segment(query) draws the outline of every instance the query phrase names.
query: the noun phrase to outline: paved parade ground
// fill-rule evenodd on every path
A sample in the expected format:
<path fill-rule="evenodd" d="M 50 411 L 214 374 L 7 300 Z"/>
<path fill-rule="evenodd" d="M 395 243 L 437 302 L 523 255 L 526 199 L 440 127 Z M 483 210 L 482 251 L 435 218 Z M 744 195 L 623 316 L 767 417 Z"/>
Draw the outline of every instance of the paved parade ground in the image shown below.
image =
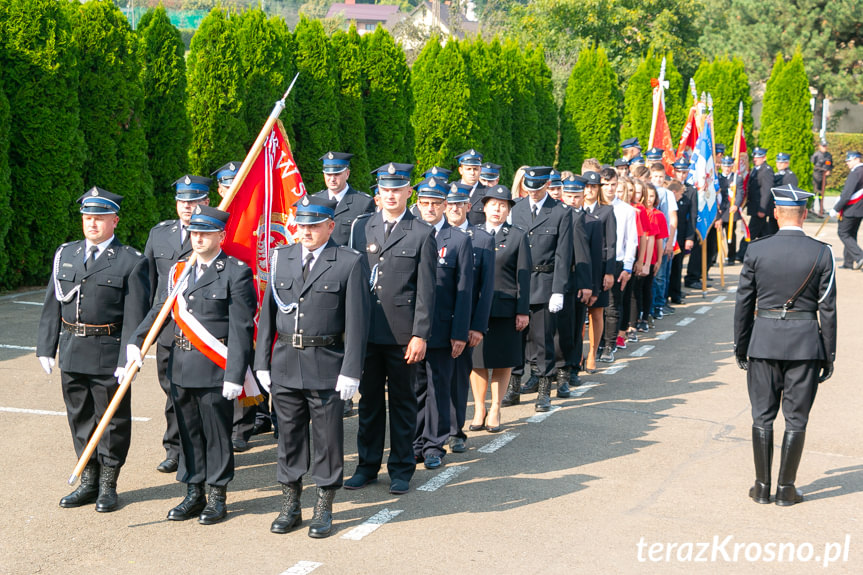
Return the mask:
<path fill-rule="evenodd" d="M 43 292 L 24 292 L 0 298 L 0 432 L 3 462 L 0 477 L 0 573 L 242 573 L 255 575 L 365 573 L 767 573 L 863 573 L 863 439 L 860 428 L 863 400 L 860 388 L 863 348 L 863 272 L 838 269 L 839 342 L 835 374 L 817 393 L 797 481 L 807 500 L 791 508 L 755 504 L 746 495 L 754 479 L 745 375 L 736 366 L 732 352 L 732 322 L 738 266 L 726 268 L 726 290 L 720 289 L 718 268 L 705 298 L 692 290 L 675 314 L 656 322 L 656 328 L 617 354 L 617 361 L 593 375 L 582 374 L 583 384 L 569 400 L 552 399 L 553 412 L 535 414 L 532 395 L 522 395 L 522 405 L 502 410 L 503 434 L 469 433 L 467 454 L 447 454 L 442 468 L 429 472 L 420 465 L 406 495 L 389 495 L 385 471 L 377 483 L 359 491 L 338 491 L 334 505 L 335 534 L 326 540 L 311 540 L 306 533 L 315 497 L 311 486 L 303 493 L 303 527 L 288 535 L 271 534 L 268 527 L 279 511 L 281 492 L 276 481 L 275 442 L 271 433 L 252 437 L 252 450 L 236 455 L 236 478 L 228 487 L 228 520 L 213 526 L 166 521 L 166 513 L 186 494 L 183 485 L 154 469 L 164 456 L 162 445 L 164 396 L 156 380 L 154 360 L 148 359 L 132 390 L 133 436 L 128 460 L 119 477 L 120 510 L 97 514 L 93 505 L 63 510 L 57 503 L 70 489 L 65 483 L 76 463 L 61 396 L 59 370 L 47 377 L 33 353 Z M 346 420 L 346 478 L 356 467 L 357 416 Z M 830 223 L 821 239 L 831 242 L 840 265 L 842 248 Z M 783 427 L 781 415 L 777 420 L 774 489 Z M 812 220 L 805 229 L 813 235 L 818 224 Z"/>

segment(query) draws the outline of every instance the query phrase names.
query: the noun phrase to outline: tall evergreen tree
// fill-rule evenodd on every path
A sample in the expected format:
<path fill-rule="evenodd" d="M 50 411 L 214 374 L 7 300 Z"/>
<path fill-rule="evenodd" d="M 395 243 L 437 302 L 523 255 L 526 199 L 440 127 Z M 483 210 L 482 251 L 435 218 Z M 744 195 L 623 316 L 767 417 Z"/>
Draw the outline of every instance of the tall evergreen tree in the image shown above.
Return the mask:
<path fill-rule="evenodd" d="M 143 93 L 140 82 L 141 68 L 137 38 L 123 13 L 110 0 L 91 0 L 81 6 L 75 20 L 75 38 L 79 50 L 80 74 L 79 97 L 81 105 L 81 125 L 88 151 L 84 167 L 84 187 L 98 186 L 122 195 L 127 209 L 123 211 L 117 235 L 121 241 L 140 247 L 144 245 L 149 230 L 158 220 L 147 156 L 147 143 L 142 117 L 144 108 Z"/>
<path fill-rule="evenodd" d="M 501 171 L 501 182 L 509 185 L 516 169 L 520 164 L 515 156 L 512 136 L 513 126 L 513 93 L 509 88 L 511 84 L 515 82 L 516 71 L 505 64 L 503 54 L 503 47 L 499 38 L 495 37 L 488 47 L 489 59 L 485 69 L 487 74 L 485 78 L 492 103 L 491 129 L 489 149 L 483 151 L 491 161 L 502 166 Z"/>
<path fill-rule="evenodd" d="M 295 158 L 307 189 L 311 192 L 324 189 L 324 182 L 319 159 L 328 150 L 340 148 L 339 123 L 340 114 L 337 101 L 337 73 L 331 47 L 320 21 L 309 19 L 303 16 L 295 29 L 295 61 L 300 76 L 295 87 Z"/>
<path fill-rule="evenodd" d="M 731 59 L 727 55 L 716 58 L 712 61 L 702 60 L 693 78 L 699 94 L 703 91 L 712 95 L 714 106 L 714 122 L 716 142 L 725 144 L 730 151 L 737 126 L 739 103 L 743 102 L 743 121 L 745 134 L 750 137 L 753 124 L 751 113 L 752 102 L 748 78 L 744 68 L 743 61 L 738 58 Z M 692 93 L 687 91 L 685 110 L 692 105 Z"/>
<path fill-rule="evenodd" d="M 533 80 L 533 86 L 534 100 L 537 112 L 537 135 L 538 139 L 537 158 L 539 164 L 551 166 L 555 163 L 558 140 L 558 113 L 553 94 L 552 73 L 545 60 L 545 56 L 542 47 L 536 47 L 527 51 L 525 55 L 525 61 L 527 72 Z"/>
<path fill-rule="evenodd" d="M 411 74 L 402 49 L 397 45 L 388 31 L 379 25 L 374 32 L 363 36 L 362 42 L 366 82 L 364 108 L 366 127 L 366 144 L 372 169 L 390 161 L 409 163 L 413 162 L 414 144 L 414 132 L 410 123 L 414 105 L 411 87 Z"/>
<path fill-rule="evenodd" d="M 49 264 L 57 246 L 71 237 L 80 237 L 80 218 L 75 217 L 74 201 L 84 190 L 81 176 L 84 142 L 79 126 L 78 73 L 77 54 L 72 34 L 71 15 L 78 6 L 51 0 L 7 0 L 0 3 L 0 71 L 10 107 L 9 158 L 13 195 L 10 202 L 16 225 L 21 232 L 7 235 L 5 248 L 9 255 L 9 267 L 1 282 L 7 287 L 44 282 L 50 269 Z"/>
<path fill-rule="evenodd" d="M 157 9 L 149 10 L 139 22 L 140 47 L 143 70 L 141 78 L 144 95 L 143 117 L 148 147 L 149 168 L 153 179 L 155 196 L 161 219 L 176 217 L 172 182 L 188 171 L 188 152 L 191 136 L 191 128 L 187 114 L 187 88 L 185 49 L 179 30 L 172 25 L 164 7 L 160 5 Z"/>
<path fill-rule="evenodd" d="M 187 62 L 188 70 L 188 114 L 192 127 L 192 139 L 189 151 L 190 171 L 195 174 L 206 176 L 225 163 L 245 157 L 247 151 L 244 146 L 247 136 L 243 104 L 245 96 L 245 83 L 236 27 L 223 8 L 216 7 L 203 19 L 192 40 Z M 214 189 L 211 193 L 211 201 L 215 206 L 220 198 Z"/>
<path fill-rule="evenodd" d="M 624 111 L 620 134 L 621 139 L 638 137 L 646 152 L 652 119 L 652 93 L 651 78 L 658 78 L 661 66 L 662 56 L 649 51 L 627 83 L 624 98 Z M 666 70 L 665 79 L 670 83 L 665 92 L 665 111 L 674 144 L 681 133 L 688 111 L 683 108 L 684 94 L 683 79 L 674 64 L 673 56 L 670 52 L 666 57 Z"/>
<path fill-rule="evenodd" d="M 596 158 L 602 161 L 609 162 L 616 158 L 619 150 L 620 110 L 621 95 L 618 78 L 608 60 L 605 50 L 601 47 L 594 46 L 581 51 L 568 80 L 560 120 L 561 139 L 559 153 L 559 167 L 579 171 L 583 161 L 588 158 Z"/>
<path fill-rule="evenodd" d="M 540 141 L 539 119 L 535 94 L 535 83 L 532 78 L 531 71 L 525 60 L 524 54 L 515 40 L 508 40 L 504 43 L 502 53 L 503 57 L 501 65 L 507 69 L 505 73 L 512 81 L 509 87 L 513 92 L 512 117 L 513 115 L 511 138 L 513 142 L 513 157 L 517 165 L 537 165 L 542 161 L 539 153 Z"/>
<path fill-rule="evenodd" d="M 812 165 L 809 160 L 814 150 L 813 120 L 809 102 L 810 98 L 809 83 L 804 66 L 802 54 L 798 48 L 788 63 L 783 62 L 781 54 L 777 55 L 776 64 L 764 97 L 759 145 L 768 149 L 768 158 L 772 161 L 777 153 L 783 152 L 791 155 L 791 168 L 797 176 L 800 187 L 812 191 Z"/>
<path fill-rule="evenodd" d="M 470 91 L 467 67 L 458 44 L 452 40 L 445 44 L 431 61 L 421 63 L 423 78 L 414 88 L 415 108 L 413 119 L 416 146 L 415 151 L 418 173 L 435 165 L 452 164 L 454 156 L 474 145 L 470 140 L 471 128 Z M 423 50 L 420 57 L 431 55 L 435 50 Z"/>
<path fill-rule="evenodd" d="M 488 161 L 498 163 L 491 155 L 492 122 L 494 113 L 493 109 L 496 104 L 492 100 L 488 80 L 495 71 L 490 66 L 490 53 L 487 45 L 480 35 L 470 40 L 465 40 L 459 43 L 463 57 L 467 66 L 469 90 L 469 106 L 471 130 L 468 135 L 470 146 L 482 151 Z"/>
<path fill-rule="evenodd" d="M 243 143 L 244 150 L 249 150 L 272 110 L 274 105 L 284 94 L 294 76 L 293 43 L 290 31 L 282 18 L 267 18 L 262 8 L 254 8 L 233 16 L 230 21 L 236 30 L 245 86 L 245 95 L 243 103 L 246 126 L 246 137 Z M 280 119 L 292 139 L 293 94 L 290 94 L 286 106 L 280 115 Z"/>
<path fill-rule="evenodd" d="M 9 163 L 9 135 L 11 127 L 10 122 L 10 110 L 3 86 L 4 82 L 0 74 L 0 287 L 9 287 L 6 283 L 9 259 L 9 255 L 6 249 L 6 239 L 12 219 L 10 203 L 11 187 Z M 0 61 L 6 60 L 0 56 Z"/>
<path fill-rule="evenodd" d="M 339 127 L 341 145 L 339 150 L 354 154 L 351 163 L 351 174 L 350 179 L 354 187 L 365 192 L 371 184 L 370 167 L 366 145 L 366 130 L 363 109 L 363 91 L 365 83 L 362 58 L 360 49 L 361 39 L 353 23 L 347 32 L 338 31 L 330 38 L 338 73 L 338 107 L 340 116 Z"/>

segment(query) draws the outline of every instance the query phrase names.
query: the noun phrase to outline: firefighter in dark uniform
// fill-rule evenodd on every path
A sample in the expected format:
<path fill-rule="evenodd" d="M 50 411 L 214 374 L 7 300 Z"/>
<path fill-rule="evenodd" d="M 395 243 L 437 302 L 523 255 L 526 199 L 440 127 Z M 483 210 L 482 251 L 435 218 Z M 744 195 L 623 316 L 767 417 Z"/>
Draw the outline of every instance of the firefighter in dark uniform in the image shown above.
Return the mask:
<path fill-rule="evenodd" d="M 168 375 L 181 438 L 181 456 L 176 478 L 187 485 L 187 494 L 181 503 L 169 511 L 168 520 L 185 520 L 197 516 L 200 524 L 216 524 L 226 516 L 226 488 L 234 473 L 234 458 L 231 441 L 231 434 L 235 401 L 242 391 L 244 381 L 251 376 L 252 344 L 257 298 L 251 270 L 245 263 L 224 253 L 220 246 L 225 236 L 225 227 L 229 214 L 216 208 L 198 205 L 190 221 L 191 245 L 198 259 L 188 270 L 184 259 L 172 268 L 167 290 L 159 296 L 149 314 L 139 326 L 126 352 L 131 359 L 140 360 L 140 346 L 167 298 L 169 290 L 179 283 L 179 294 L 174 307 L 174 341 L 169 362 Z M 204 495 L 205 481 L 209 494 Z"/>
<path fill-rule="evenodd" d="M 530 311 L 530 320 L 527 337 L 527 360 L 536 366 L 538 373 L 536 411 L 548 411 L 551 407 L 550 399 L 551 381 L 556 375 L 555 354 L 555 334 L 557 330 L 557 313 L 562 310 L 572 259 L 572 218 L 569 210 L 560 202 L 550 197 L 547 192 L 551 167 L 527 167 L 522 185 L 530 194 L 518 201 L 512 209 L 512 223 L 527 231 L 532 260 Z M 524 367 L 513 370 L 513 375 L 520 378 Z M 507 404 L 513 403 L 511 396 Z"/>
<path fill-rule="evenodd" d="M 370 271 L 369 284 L 372 294 L 368 346 L 360 385 L 359 420 L 357 436 L 359 462 L 354 475 L 343 484 L 346 489 L 360 489 L 375 481 L 382 463 L 388 406 L 390 423 L 390 452 L 387 464 L 390 478 L 390 492 L 396 494 L 407 493 L 416 465 L 412 443 L 417 419 L 417 403 L 414 388 L 417 366 L 422 365 L 434 315 L 435 280 L 437 261 L 437 251 L 433 228 L 415 217 L 405 208 L 412 192 L 410 181 L 411 165 L 391 163 L 376 169 L 380 211 L 364 219 L 363 224 L 354 226 L 352 247 L 365 253 Z"/>
<path fill-rule="evenodd" d="M 151 229 L 144 250 L 149 266 L 151 293 L 151 303 L 164 292 L 168 283 L 168 275 L 171 267 L 178 261 L 191 253 L 190 234 L 187 229 L 196 205 L 209 205 L 209 194 L 210 178 L 191 175 L 187 175 L 174 182 L 176 206 L 178 219 L 162 221 Z M 167 375 L 168 363 L 173 342 L 173 323 L 169 317 L 156 343 L 156 364 L 159 383 L 166 396 L 165 415 L 167 427 L 162 442 L 166 452 L 166 457 L 155 469 L 166 474 L 176 472 L 180 454 L 180 440 L 176 417 L 170 395 L 170 382 Z"/>
<path fill-rule="evenodd" d="M 474 149 L 470 149 L 456 156 L 458 163 L 458 169 L 460 176 L 459 182 L 469 187 L 470 191 L 470 197 L 471 209 L 468 215 L 468 219 L 471 224 L 477 226 L 482 225 L 485 221 L 485 217 L 482 200 L 486 189 L 480 181 L 480 175 L 482 170 L 483 158 L 483 154 Z"/>
<path fill-rule="evenodd" d="M 486 188 L 490 188 L 498 185 L 500 178 L 500 171 L 503 166 L 489 162 L 485 162 L 481 166 L 479 181 L 480 185 Z"/>
<path fill-rule="evenodd" d="M 787 185 L 791 185 L 796 188 L 798 185 L 798 181 L 797 177 L 790 168 L 790 155 L 786 153 L 778 153 L 776 157 L 776 171 L 774 175 L 774 187 L 779 187 Z"/>
<path fill-rule="evenodd" d="M 451 396 L 455 378 L 456 360 L 467 351 L 468 334 L 471 323 L 471 309 L 473 293 L 473 247 L 469 236 L 461 230 L 450 226 L 445 217 L 446 199 L 449 189 L 445 182 L 432 177 L 417 183 L 417 203 L 423 220 L 434 228 L 438 254 L 433 322 L 425 358 L 418 368 L 415 387 L 418 405 L 416 432 L 413 445 L 416 462 L 422 461 L 427 469 L 440 468 L 445 452 L 444 448 L 451 432 Z M 458 190 L 458 185 L 453 182 L 452 187 Z"/>
<path fill-rule="evenodd" d="M 58 346 L 63 396 L 76 453 L 80 457 L 123 378 L 127 361 L 124 346 L 147 311 L 149 300 L 149 282 L 147 261 L 140 252 L 119 242 L 114 235 L 122 197 L 95 186 L 79 198 L 85 239 L 64 244 L 55 252 L 53 269 L 40 319 L 36 354 L 45 372 L 51 374 Z M 129 450 L 131 431 L 131 398 L 128 390 L 91 458 L 83 470 L 79 487 L 60 501 L 60 507 L 78 507 L 95 501 L 97 512 L 111 512 L 119 506 L 116 488 L 117 477 Z"/>
<path fill-rule="evenodd" d="M 323 538 L 332 533 L 332 506 L 335 493 L 342 485 L 344 460 L 343 402 L 351 398 L 358 389 L 365 355 L 369 316 L 368 274 L 363 256 L 355 250 L 337 244 L 332 238 L 337 203 L 320 194 L 300 201 L 295 218 L 299 233 L 299 244 L 277 247 L 271 259 L 271 278 L 263 301 L 258 327 L 254 365 L 260 382 L 272 395 L 274 408 L 282 425 L 278 446 L 277 480 L 281 484 L 283 495 L 281 512 L 271 525 L 272 533 L 286 533 L 301 524 L 300 498 L 303 476 L 310 470 L 310 426 L 314 439 L 312 477 L 317 487 L 317 499 L 308 533 L 310 537 Z"/>
<path fill-rule="evenodd" d="M 447 169 L 436 166 L 429 169 L 423 174 L 422 178 L 425 179 L 430 177 L 434 177 L 446 182 L 448 181 L 450 176 L 451 176 L 452 170 Z"/>
<path fill-rule="evenodd" d="M 353 223 L 359 215 L 376 211 L 373 197 L 368 194 L 357 191 L 347 181 L 350 176 L 350 160 L 354 154 L 334 152 L 330 151 L 320 158 L 327 190 L 320 191 L 316 196 L 324 197 L 337 202 L 334 220 L 336 226 L 330 238 L 337 244 L 343 246 L 348 244 Z M 349 399 L 344 402 L 344 416 L 349 417 L 353 411 L 353 400 Z"/>
<path fill-rule="evenodd" d="M 835 266 L 830 246 L 807 236 L 801 228 L 806 216 L 806 202 L 812 195 L 792 185 L 772 189 L 775 200 L 774 214 L 781 229 L 774 235 L 752 242 L 745 256 L 738 287 L 735 314 L 735 353 L 738 366 L 747 371 L 747 382 L 753 417 L 752 437 L 756 479 L 748 495 L 759 504 L 770 502 L 773 446 L 773 422 L 781 406 L 785 420 L 785 427 L 775 501 L 780 506 L 794 505 L 804 499 L 794 485 L 803 447 L 808 419 L 818 386 L 832 375 L 836 349 L 836 301 Z"/>
<path fill-rule="evenodd" d="M 757 239 L 775 233 L 778 229 L 773 218 L 773 197 L 770 191 L 774 184 L 774 174 L 772 168 L 766 163 L 766 156 L 767 150 L 759 147 L 753 151 L 753 162 L 754 166 L 749 176 L 748 187 L 748 212 L 750 216 L 750 224 L 749 224 L 751 239 Z"/>
<path fill-rule="evenodd" d="M 857 241 L 857 237 L 861 221 L 863 221 L 863 166 L 863 159 L 859 151 L 848 151 L 845 160 L 849 173 L 840 196 L 829 213 L 831 217 L 836 217 L 841 213 L 842 219 L 838 224 L 837 233 L 844 246 L 843 267 L 850 267 L 855 270 L 863 268 L 863 253 Z"/>
<path fill-rule="evenodd" d="M 810 160 L 813 165 L 813 188 L 818 206 L 817 216 L 824 217 L 823 193 L 826 186 L 826 180 L 831 174 L 833 167 L 833 159 L 831 154 L 828 150 L 828 143 L 826 139 L 822 138 L 819 142 L 818 150 L 812 156 Z"/>
<path fill-rule="evenodd" d="M 455 453 L 465 452 L 466 435 L 463 430 L 465 424 L 468 393 L 471 385 L 470 380 L 473 367 L 473 354 L 487 333 L 494 290 L 494 277 L 495 261 L 494 238 L 482 228 L 470 224 L 466 218 L 470 209 L 469 194 L 470 189 L 464 184 L 455 183 L 450 187 L 447 197 L 446 219 L 452 227 L 462 230 L 470 237 L 473 251 L 473 291 L 471 305 L 471 314 L 467 347 L 464 353 L 455 359 L 456 364 L 451 393 L 451 425 L 449 445 L 451 451 Z"/>
<path fill-rule="evenodd" d="M 622 157 L 629 162 L 630 168 L 634 167 L 632 160 L 633 160 L 637 157 L 641 157 L 641 148 L 637 136 L 632 138 L 629 138 L 621 142 Z M 642 160 L 642 166 L 643 164 L 643 158 Z"/>
<path fill-rule="evenodd" d="M 728 226 L 731 212 L 734 214 L 735 222 L 740 216 L 740 209 L 743 205 L 745 193 L 743 185 L 743 178 L 733 173 L 734 159 L 730 156 L 724 156 L 721 161 L 721 171 L 719 179 L 721 199 L 719 205 L 717 223 L 725 228 L 726 235 L 727 257 L 724 265 L 733 265 L 737 260 L 736 225 L 733 225 L 728 237 Z M 733 207 L 730 198 L 732 184 L 737 181 Z"/>

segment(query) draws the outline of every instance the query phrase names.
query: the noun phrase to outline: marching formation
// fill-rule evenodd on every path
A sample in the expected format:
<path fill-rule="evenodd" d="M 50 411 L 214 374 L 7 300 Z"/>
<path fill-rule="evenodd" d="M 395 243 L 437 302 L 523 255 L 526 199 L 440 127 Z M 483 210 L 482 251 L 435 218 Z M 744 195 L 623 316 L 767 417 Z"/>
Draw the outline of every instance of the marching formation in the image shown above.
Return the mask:
<path fill-rule="evenodd" d="M 85 239 L 58 248 L 40 322 L 37 358 L 50 375 L 58 348 L 63 392 L 75 449 L 80 456 L 129 367 L 143 363 L 141 349 L 165 301 L 178 294 L 156 346 L 157 375 L 166 397 L 165 459 L 156 468 L 185 484 L 186 497 L 168 512 L 168 519 L 217 523 L 227 515 L 226 490 L 234 475 L 234 452 L 247 450 L 250 435 L 273 428 L 278 444 L 277 480 L 283 491 L 282 506 L 270 531 L 285 534 L 303 523 L 300 502 L 304 476 L 309 474 L 318 492 L 308 535 L 320 539 L 333 533 L 332 508 L 337 489 L 362 489 L 378 481 L 389 430 L 388 492 L 407 493 L 417 466 L 439 469 L 449 454 L 467 451 L 465 430 L 499 433 L 505 425 L 502 409 L 536 393 L 535 411 L 550 411 L 553 397 L 569 398 L 582 372 L 593 373 L 599 363 L 614 363 L 616 351 L 650 330 L 684 298 L 683 286 L 700 289 L 716 259 L 744 262 L 735 321 L 737 362 L 749 372 L 757 480 L 751 496 L 761 503 L 769 500 L 772 425 L 780 400 L 794 423 L 787 432 L 776 502 L 797 503 L 793 482 L 816 380 L 829 378 L 835 353 L 835 293 L 832 257 L 798 230 L 808 194 L 801 191 L 780 152 L 775 176 L 765 162 L 766 150 L 756 148 L 748 186 L 717 144 L 715 163 L 721 166 L 714 233 L 703 239 L 696 230 L 699 192 L 688 182 L 689 158 L 665 166 L 662 151 L 653 147 L 643 155 L 635 138 L 622 142 L 624 156 L 611 166 L 587 159 L 577 173 L 540 166 L 520 167 L 510 188 L 500 183 L 500 168 L 473 148 L 457 156 L 458 174 L 433 166 L 411 187 L 414 165 L 391 162 L 377 169 L 373 197 L 349 186 L 351 154 L 330 152 L 320 158 L 327 188 L 296 203 L 294 243 L 273 249 L 264 299 L 258 304 L 253 269 L 222 250 L 229 213 L 207 205 L 212 179 L 188 174 L 175 182 L 178 218 L 153 227 L 143 253 L 115 239 L 122 197 L 95 187 L 79 198 Z M 118 508 L 117 479 L 131 442 L 130 394 L 126 395 L 83 472 L 79 488 L 59 501 L 64 508 L 94 503 L 100 513 Z M 351 415 L 358 390 L 357 468 L 344 480 L 344 418 Z M 746 205 L 752 239 L 737 246 L 718 232 Z M 813 253 L 814 264 L 801 255 L 786 275 L 770 277 L 771 262 L 786 264 L 787 241 L 800 242 L 798 253 Z M 241 165 L 233 161 L 212 174 L 225 194 Z M 796 329 L 795 348 L 775 356 L 775 340 Z M 844 204 L 850 217 L 861 190 Z M 475 406 L 471 422 L 465 418 L 470 394 Z M 268 401 L 253 405 L 258 387 Z"/>

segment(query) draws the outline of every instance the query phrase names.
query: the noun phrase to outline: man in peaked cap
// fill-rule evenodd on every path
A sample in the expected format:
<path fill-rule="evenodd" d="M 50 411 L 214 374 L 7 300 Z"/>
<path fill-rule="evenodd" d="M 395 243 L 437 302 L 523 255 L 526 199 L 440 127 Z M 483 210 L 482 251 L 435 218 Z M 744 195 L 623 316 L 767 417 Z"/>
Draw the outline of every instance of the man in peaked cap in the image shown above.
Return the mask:
<path fill-rule="evenodd" d="M 822 218 L 824 214 L 823 195 L 826 185 L 826 180 L 831 174 L 833 166 L 833 160 L 832 155 L 828 150 L 828 143 L 825 138 L 821 138 L 818 145 L 818 149 L 812 156 L 810 160 L 813 165 L 813 191 L 815 192 L 818 209 L 817 215 Z"/>
<path fill-rule="evenodd" d="M 217 190 L 220 196 L 224 197 L 228 192 L 242 164 L 240 161 L 232 161 L 227 163 L 210 174 L 216 181 L 218 186 Z"/>
<path fill-rule="evenodd" d="M 731 156 L 724 156 L 721 161 L 721 171 L 719 179 L 721 199 L 719 205 L 717 224 L 725 227 L 727 234 L 730 214 L 735 214 L 734 219 L 739 218 L 739 212 L 744 200 L 744 186 L 742 176 L 733 172 L 734 160 Z M 726 265 L 735 265 L 737 252 L 736 235 L 736 225 L 733 225 L 727 240 L 727 254 Z M 736 180 L 736 185 L 734 202 L 732 205 L 730 197 L 731 189 Z"/>
<path fill-rule="evenodd" d="M 434 316 L 435 280 L 437 261 L 437 248 L 433 228 L 415 217 L 406 207 L 411 194 L 410 180 L 411 164 L 388 163 L 376 170 L 380 210 L 354 227 L 352 247 L 364 253 L 370 270 L 371 316 L 364 370 L 360 384 L 359 421 L 357 436 L 358 465 L 353 476 L 344 483 L 345 489 L 360 489 L 376 481 L 382 463 L 388 406 L 390 429 L 390 452 L 387 464 L 390 478 L 390 492 L 396 494 L 407 493 L 416 465 L 412 443 L 417 419 L 417 402 L 414 387 L 417 368 L 424 358 Z"/>
<path fill-rule="evenodd" d="M 622 158 L 618 158 L 613 162 L 613 166 L 617 172 L 619 177 L 625 176 L 629 175 L 629 162 Z"/>
<path fill-rule="evenodd" d="M 493 187 L 499 183 L 500 177 L 500 171 L 502 166 L 500 165 L 489 162 L 482 163 L 479 180 L 481 185 L 487 188 Z"/>
<path fill-rule="evenodd" d="M 649 164 L 656 162 L 661 162 L 663 158 L 664 150 L 656 147 L 652 147 L 644 155 L 645 160 Z"/>
<path fill-rule="evenodd" d="M 372 197 L 353 188 L 347 181 L 350 176 L 350 160 L 354 154 L 329 151 L 320 158 L 327 189 L 314 194 L 337 202 L 334 219 L 335 227 L 331 239 L 339 245 L 347 245 L 349 240 L 351 227 L 355 219 L 361 214 L 374 212 L 374 201 Z"/>
<path fill-rule="evenodd" d="M 114 236 L 122 197 L 95 186 L 79 198 L 85 239 L 64 244 L 55 253 L 51 281 L 48 287 L 39 325 L 36 355 L 46 373 L 51 374 L 58 349 L 62 391 L 76 453 L 80 457 L 125 375 L 127 360 L 124 346 L 145 314 L 149 301 L 147 261 L 140 252 L 119 242 Z M 97 512 L 110 512 L 118 507 L 117 478 L 129 450 L 131 431 L 131 393 L 127 392 L 81 475 L 80 486 L 60 501 L 61 508 L 78 507 L 95 501 Z"/>
<path fill-rule="evenodd" d="M 434 166 L 429 169 L 422 175 L 423 179 L 434 177 L 440 181 L 447 182 L 453 170 L 446 169 L 438 166 Z"/>
<path fill-rule="evenodd" d="M 750 230 L 751 238 L 755 239 L 775 233 L 778 229 L 772 216 L 773 200 L 771 190 L 774 184 L 774 174 L 772 169 L 766 161 L 767 149 L 758 147 L 753 151 L 753 162 L 754 166 L 749 176 L 748 189 L 748 212 L 750 216 Z"/>
<path fill-rule="evenodd" d="M 802 502 L 803 496 L 795 487 L 796 474 L 802 453 L 809 414 L 819 385 L 832 375 L 836 349 L 836 294 L 834 261 L 830 246 L 807 236 L 801 228 L 806 217 L 806 202 L 812 195 L 790 184 L 772 189 L 775 205 L 773 214 L 780 228 L 776 234 L 751 242 L 744 259 L 737 292 L 735 312 L 735 354 L 738 366 L 746 372 L 753 421 L 752 436 L 756 480 L 748 495 L 757 503 L 768 504 L 771 496 L 771 473 L 773 449 L 773 422 L 781 406 L 785 420 L 785 426 L 775 500 L 776 505 L 787 506 Z"/>
<path fill-rule="evenodd" d="M 637 136 L 632 138 L 628 138 L 621 142 L 622 156 L 625 159 L 630 161 L 634 158 L 641 155 L 641 148 Z"/>
<path fill-rule="evenodd" d="M 188 228 L 192 214 L 198 205 L 208 205 L 211 179 L 193 175 L 185 175 L 174 182 L 177 219 L 163 221 L 151 228 L 144 250 L 144 254 L 148 261 L 150 278 L 150 303 L 159 298 L 167 288 L 169 271 L 174 264 L 191 253 L 190 235 Z M 174 408 L 170 395 L 170 382 L 167 375 L 170 352 L 173 342 L 173 321 L 168 317 L 156 343 L 156 360 L 157 376 L 161 387 L 166 396 L 165 412 L 166 428 L 162 442 L 166 454 L 164 459 L 156 468 L 160 473 L 176 473 L 179 460 L 180 448 L 180 440 Z M 229 164 L 214 172 L 218 177 L 225 178 L 231 169 Z"/>
<path fill-rule="evenodd" d="M 281 512 L 271 525 L 272 533 L 286 533 L 301 524 L 300 498 L 303 477 L 309 470 L 309 460 L 313 461 L 311 473 L 317 488 L 317 499 L 308 533 L 313 538 L 328 537 L 332 532 L 332 506 L 336 491 L 342 486 L 344 458 L 343 402 L 353 396 L 359 386 L 364 361 L 369 319 L 368 272 L 363 255 L 353 249 L 338 245 L 332 238 L 337 203 L 321 194 L 305 199 L 297 205 L 295 221 L 299 231 L 299 243 L 276 248 L 271 261 L 271 278 L 262 305 L 256 342 L 255 367 L 260 382 L 271 390 L 274 408 L 282 425 L 278 446 L 277 475 L 283 494 Z M 313 435 L 314 455 L 310 458 L 310 439 Z"/>
<path fill-rule="evenodd" d="M 778 153 L 776 157 L 776 171 L 774 177 L 774 186 L 779 187 L 787 185 L 798 186 L 798 181 L 797 177 L 790 168 L 790 155 L 786 153 Z"/>
<path fill-rule="evenodd" d="M 191 216 L 188 228 L 192 250 L 196 255 L 195 264 L 187 270 L 187 259 L 173 265 L 168 276 L 168 288 L 179 282 L 179 294 L 173 308 L 175 322 L 172 326 L 173 341 L 169 361 L 170 389 L 181 437 L 181 454 L 176 479 L 187 485 L 187 494 L 180 504 L 169 511 L 167 519 L 177 521 L 198 517 L 199 524 L 209 525 L 219 522 L 226 516 L 226 489 L 234 474 L 234 460 L 231 437 L 235 401 L 242 391 L 244 381 L 251 376 L 254 322 L 257 298 L 251 270 L 244 262 L 224 253 L 221 249 L 229 213 L 199 204 Z M 148 315 L 140 324 L 126 349 L 130 360 L 140 360 L 140 346 L 169 295 L 166 289 L 156 300 Z"/>
<path fill-rule="evenodd" d="M 842 218 L 837 227 L 838 235 L 844 246 L 844 267 L 851 267 L 859 270 L 863 265 L 863 252 L 857 242 L 857 235 L 863 215 L 863 176 L 863 159 L 859 151 L 848 151 L 845 160 L 849 172 L 840 197 L 829 212 L 831 217 L 837 217 L 841 212 Z"/>
<path fill-rule="evenodd" d="M 468 215 L 468 219 L 472 225 L 480 225 L 484 223 L 485 217 L 481 200 L 484 195 L 486 187 L 481 183 L 480 178 L 482 170 L 483 158 L 483 154 L 474 149 L 470 149 L 456 156 L 458 163 L 458 169 L 460 176 L 459 182 L 469 187 L 470 192 L 469 194 L 471 206 L 471 210 Z"/>

